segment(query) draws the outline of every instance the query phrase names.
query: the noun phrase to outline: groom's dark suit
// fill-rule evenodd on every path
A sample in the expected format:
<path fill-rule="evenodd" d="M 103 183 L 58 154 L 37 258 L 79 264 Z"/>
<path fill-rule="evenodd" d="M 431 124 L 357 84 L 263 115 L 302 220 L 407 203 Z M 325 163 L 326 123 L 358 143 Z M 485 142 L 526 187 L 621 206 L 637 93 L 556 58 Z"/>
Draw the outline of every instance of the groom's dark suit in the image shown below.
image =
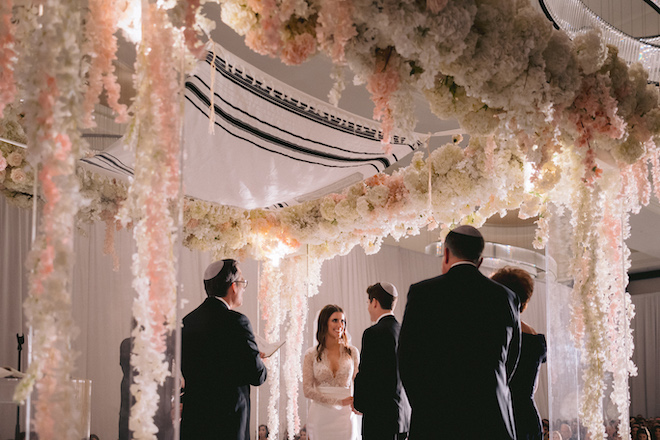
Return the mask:
<path fill-rule="evenodd" d="M 448 270 L 446 274 L 412 285 L 410 289 L 400 335 L 398 353 L 401 377 L 412 407 L 410 440 L 465 438 L 466 433 L 473 429 L 476 420 L 489 440 L 508 440 L 516 438 L 508 382 L 515 369 L 520 349 L 520 325 L 517 299 L 511 291 L 481 274 L 475 265 L 459 264 Z"/>
<path fill-rule="evenodd" d="M 249 439 L 250 397 L 250 385 L 260 385 L 266 380 L 267 372 L 260 356 L 248 318 L 240 313 L 229 309 L 226 304 L 214 297 L 209 297 L 196 309 L 183 319 L 182 340 L 182 371 L 185 381 L 181 435 L 181 440 Z"/>
<path fill-rule="evenodd" d="M 400 329 L 400 325 L 393 315 L 385 315 L 377 323 L 364 331 L 362 341 L 361 356 L 359 368 L 354 384 L 354 408 L 363 413 L 362 426 L 362 439 L 367 440 L 378 440 L 395 439 L 398 434 L 408 432 L 410 417 L 410 407 L 399 377 L 396 351 Z"/>

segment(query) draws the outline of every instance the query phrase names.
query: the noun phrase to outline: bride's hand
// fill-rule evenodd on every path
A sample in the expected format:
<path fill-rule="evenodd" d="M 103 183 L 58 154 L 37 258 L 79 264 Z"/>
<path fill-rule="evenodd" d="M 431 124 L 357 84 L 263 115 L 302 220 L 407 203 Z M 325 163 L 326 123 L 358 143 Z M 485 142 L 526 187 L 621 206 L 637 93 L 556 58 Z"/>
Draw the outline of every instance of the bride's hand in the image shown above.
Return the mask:
<path fill-rule="evenodd" d="M 353 397 L 351 396 L 348 397 L 340 401 L 341 405 L 344 406 L 352 405 L 353 399 Z"/>

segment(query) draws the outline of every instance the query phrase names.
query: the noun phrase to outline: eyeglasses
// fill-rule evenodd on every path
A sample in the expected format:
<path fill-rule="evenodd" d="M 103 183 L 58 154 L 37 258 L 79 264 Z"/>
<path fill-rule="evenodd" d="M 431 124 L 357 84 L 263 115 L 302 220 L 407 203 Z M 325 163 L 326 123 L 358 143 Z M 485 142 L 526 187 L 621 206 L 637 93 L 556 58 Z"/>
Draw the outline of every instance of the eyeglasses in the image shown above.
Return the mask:
<path fill-rule="evenodd" d="M 233 283 L 243 283 L 245 288 L 247 288 L 248 284 L 248 281 L 246 280 L 238 280 Z"/>

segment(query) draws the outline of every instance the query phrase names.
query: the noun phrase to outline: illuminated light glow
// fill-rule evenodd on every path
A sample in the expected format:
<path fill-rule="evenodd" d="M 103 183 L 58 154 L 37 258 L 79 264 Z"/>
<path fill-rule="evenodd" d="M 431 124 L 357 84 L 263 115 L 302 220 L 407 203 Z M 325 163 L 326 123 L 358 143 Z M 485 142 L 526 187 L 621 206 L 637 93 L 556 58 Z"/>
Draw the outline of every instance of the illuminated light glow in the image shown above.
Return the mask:
<path fill-rule="evenodd" d="M 291 254 L 297 250 L 278 240 L 275 240 L 274 244 L 270 246 L 265 246 L 262 250 L 265 256 L 271 263 L 275 267 L 279 267 L 281 259 L 290 254 Z"/>
<path fill-rule="evenodd" d="M 524 176 L 524 189 L 526 193 L 530 193 L 533 190 L 534 186 L 532 183 L 532 178 L 535 174 L 533 166 L 530 162 L 525 162 L 523 166 Z"/>
<path fill-rule="evenodd" d="M 124 35 L 130 42 L 135 43 L 140 42 L 142 38 L 141 29 L 141 23 L 142 15 L 141 2 L 126 0 L 120 0 L 120 4 L 116 7 L 119 11 L 118 26 L 123 31 Z"/>

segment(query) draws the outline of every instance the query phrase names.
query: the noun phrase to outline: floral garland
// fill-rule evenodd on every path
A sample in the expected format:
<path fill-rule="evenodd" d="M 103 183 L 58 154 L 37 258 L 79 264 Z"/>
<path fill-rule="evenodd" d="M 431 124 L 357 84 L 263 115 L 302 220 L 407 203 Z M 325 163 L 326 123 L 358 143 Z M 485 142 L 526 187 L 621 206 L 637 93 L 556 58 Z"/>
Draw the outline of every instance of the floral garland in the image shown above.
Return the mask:
<path fill-rule="evenodd" d="M 78 331 L 73 322 L 71 307 L 70 275 L 74 260 L 73 247 L 74 220 L 80 204 L 79 183 L 75 173 L 76 161 L 80 157 L 81 145 L 78 123 L 82 91 L 79 70 L 83 55 L 77 43 L 82 21 L 78 3 L 74 1 L 53 1 L 41 2 L 42 11 L 21 7 L 17 36 L 22 45 L 17 66 L 17 75 L 23 100 L 22 109 L 26 115 L 24 122 L 27 129 L 28 159 L 34 169 L 39 168 L 38 177 L 45 201 L 38 231 L 26 264 L 30 270 L 28 296 L 24 305 L 25 314 L 32 333 L 32 360 L 25 376 L 15 390 L 14 399 L 20 402 L 24 401 L 36 385 L 38 393 L 34 403 L 35 409 L 34 428 L 42 439 L 80 438 L 79 425 L 71 422 L 78 419 L 78 409 L 74 403 L 75 392 L 71 379 L 76 355 L 70 346 Z M 7 157 L 7 164 L 12 167 L 9 178 L 16 185 L 24 184 L 28 177 L 22 168 L 24 160 L 23 155 L 13 151 Z M 14 125 L 18 118 L 12 117 Z"/>
<path fill-rule="evenodd" d="M 176 236 L 175 222 L 170 211 L 170 203 L 178 199 L 180 184 L 179 160 L 181 123 L 179 73 L 174 66 L 180 66 L 181 60 L 176 58 L 172 49 L 178 47 L 179 36 L 168 19 L 167 12 L 155 4 L 145 3 L 142 12 L 142 41 L 139 46 L 135 79 L 138 95 L 134 105 L 135 115 L 130 128 L 132 142 L 136 152 L 136 173 L 126 201 L 118 213 L 124 225 L 136 218 L 134 236 L 137 246 L 132 268 L 134 277 L 133 286 L 137 293 L 133 306 L 133 316 L 137 324 L 132 333 L 134 340 L 131 363 L 137 373 L 130 393 L 137 399 L 131 409 L 129 425 L 136 439 L 155 439 L 158 428 L 153 421 L 159 402 L 158 388 L 170 374 L 165 354 L 167 337 L 176 328 L 176 297 L 177 289 L 174 247 Z"/>

